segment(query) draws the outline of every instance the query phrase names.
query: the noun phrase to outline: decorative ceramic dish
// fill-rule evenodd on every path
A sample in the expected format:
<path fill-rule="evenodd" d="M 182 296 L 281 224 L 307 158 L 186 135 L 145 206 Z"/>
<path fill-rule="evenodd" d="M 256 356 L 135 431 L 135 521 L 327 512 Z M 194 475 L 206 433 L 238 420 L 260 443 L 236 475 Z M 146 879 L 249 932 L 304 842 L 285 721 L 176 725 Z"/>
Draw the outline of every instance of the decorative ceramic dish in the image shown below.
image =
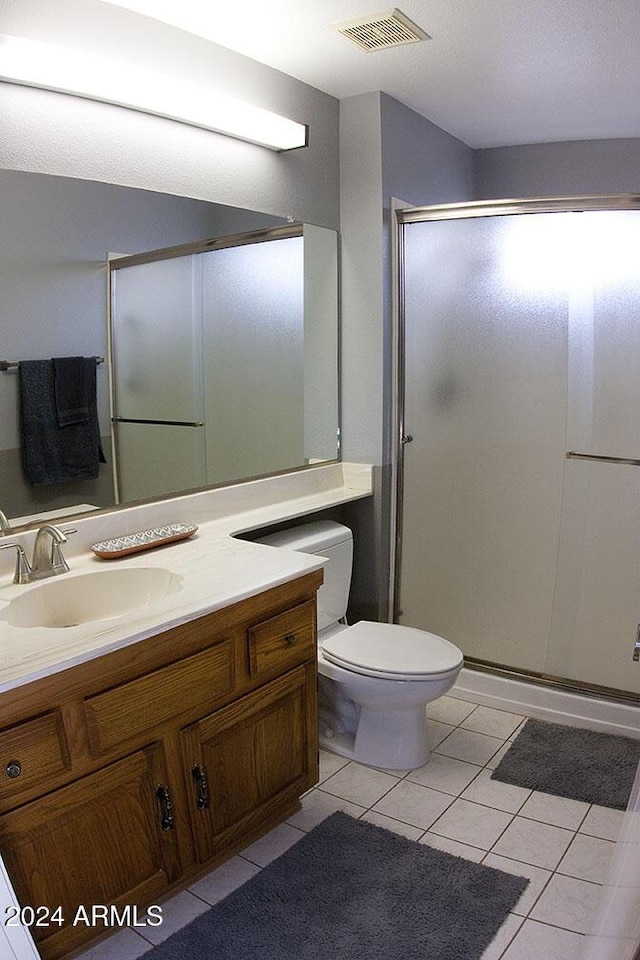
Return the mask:
<path fill-rule="evenodd" d="M 91 546 L 91 550 L 98 556 L 104 559 L 113 559 L 146 550 L 190 537 L 198 530 L 197 524 L 171 524 L 95 543 Z"/>

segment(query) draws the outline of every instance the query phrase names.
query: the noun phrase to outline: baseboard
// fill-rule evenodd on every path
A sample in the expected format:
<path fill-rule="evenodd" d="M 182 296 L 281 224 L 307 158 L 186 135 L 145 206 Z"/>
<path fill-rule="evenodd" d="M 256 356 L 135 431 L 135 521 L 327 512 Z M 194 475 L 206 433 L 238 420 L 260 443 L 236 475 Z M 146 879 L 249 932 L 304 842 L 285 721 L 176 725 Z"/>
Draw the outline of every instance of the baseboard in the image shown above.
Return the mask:
<path fill-rule="evenodd" d="M 531 717 L 640 739 L 640 707 L 631 704 L 619 703 L 590 696 L 586 696 L 556 688 L 496 675 L 464 666 L 455 685 L 448 695 L 457 698 Z"/>

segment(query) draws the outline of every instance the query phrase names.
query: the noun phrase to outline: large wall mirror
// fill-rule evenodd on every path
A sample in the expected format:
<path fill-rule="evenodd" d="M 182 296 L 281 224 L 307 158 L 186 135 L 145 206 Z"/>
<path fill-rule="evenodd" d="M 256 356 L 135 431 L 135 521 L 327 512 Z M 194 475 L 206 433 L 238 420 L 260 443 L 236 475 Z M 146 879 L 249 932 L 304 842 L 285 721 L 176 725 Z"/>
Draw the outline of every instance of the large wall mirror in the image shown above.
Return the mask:
<path fill-rule="evenodd" d="M 338 458 L 338 239 L 333 231 L 237 208 L 83 180 L 0 170 L 0 205 L 4 213 L 0 241 L 3 329 L 0 357 L 11 365 L 0 372 L 0 508 L 17 527 L 37 522 L 44 516 L 65 516 L 285 471 Z M 96 479 L 32 484 L 26 478 L 23 462 L 18 362 L 24 360 L 80 356 L 105 358 L 96 370 L 98 416 L 106 459 Z"/>

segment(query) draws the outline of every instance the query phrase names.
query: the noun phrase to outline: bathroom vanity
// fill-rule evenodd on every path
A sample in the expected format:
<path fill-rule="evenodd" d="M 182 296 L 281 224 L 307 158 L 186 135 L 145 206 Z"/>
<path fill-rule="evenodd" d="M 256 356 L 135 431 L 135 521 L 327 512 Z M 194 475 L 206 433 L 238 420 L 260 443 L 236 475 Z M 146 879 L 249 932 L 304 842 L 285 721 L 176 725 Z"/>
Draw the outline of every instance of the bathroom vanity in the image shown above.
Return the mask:
<path fill-rule="evenodd" d="M 19 911 L 44 960 L 65 957 L 120 925 L 144 923 L 145 908 L 159 903 L 257 839 L 299 807 L 301 795 L 317 781 L 316 656 L 316 592 L 323 579 L 323 559 L 236 538 L 240 534 L 372 495 L 371 476 L 366 467 L 339 464 L 74 521 L 77 532 L 64 547 L 72 572 L 32 585 L 11 584 L 12 551 L 2 551 L 0 577 L 0 855 L 7 874 L 0 899 L 0 940 L 16 958 L 33 957 L 26 929 L 5 925 Z M 129 533 L 178 519 L 200 525 L 194 537 L 111 562 L 94 557 L 90 545 L 118 533 Z M 124 586 L 167 581 L 167 591 L 123 608 Z M 57 608 L 77 596 L 89 598 L 82 618 L 48 619 L 47 602 Z M 34 530 L 9 536 L 32 554 Z M 111 591 L 110 617 L 100 612 L 104 591 Z M 107 927 L 91 911 L 112 908 Z"/>
<path fill-rule="evenodd" d="M 3 694 L 0 698 L 0 846 L 22 908 L 33 907 L 36 915 L 32 931 L 42 958 L 59 958 L 103 932 L 100 923 L 88 926 L 77 907 L 82 904 L 90 918 L 93 905 L 138 906 L 138 917 L 171 890 L 250 843 L 298 807 L 300 795 L 317 781 L 315 594 L 323 575 L 318 570 L 192 621 Z"/>

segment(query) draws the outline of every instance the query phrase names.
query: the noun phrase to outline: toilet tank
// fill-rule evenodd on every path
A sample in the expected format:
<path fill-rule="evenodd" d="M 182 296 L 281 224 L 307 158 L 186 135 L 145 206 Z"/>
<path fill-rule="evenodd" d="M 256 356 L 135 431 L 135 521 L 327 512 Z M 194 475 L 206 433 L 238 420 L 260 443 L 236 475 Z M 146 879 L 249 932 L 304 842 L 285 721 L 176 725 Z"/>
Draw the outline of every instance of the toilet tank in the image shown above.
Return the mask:
<path fill-rule="evenodd" d="M 353 554 L 353 538 L 351 530 L 347 527 L 334 521 L 316 521 L 289 528 L 260 538 L 257 542 L 289 549 L 294 551 L 326 557 L 328 561 L 324 568 L 324 582 L 318 592 L 318 631 L 336 623 L 346 616 L 351 578 Z"/>

